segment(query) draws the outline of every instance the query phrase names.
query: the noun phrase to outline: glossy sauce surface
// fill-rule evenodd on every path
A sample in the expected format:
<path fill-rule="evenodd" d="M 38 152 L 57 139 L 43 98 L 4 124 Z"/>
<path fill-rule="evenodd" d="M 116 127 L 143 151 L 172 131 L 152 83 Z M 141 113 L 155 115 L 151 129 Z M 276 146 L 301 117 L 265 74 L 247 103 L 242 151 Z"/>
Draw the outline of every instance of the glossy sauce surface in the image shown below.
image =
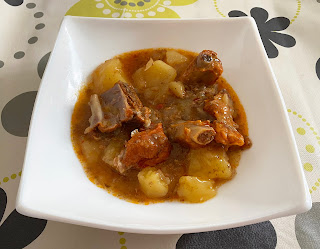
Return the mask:
<path fill-rule="evenodd" d="M 88 104 L 91 95 L 96 92 L 93 82 L 89 82 L 80 90 L 78 99 L 73 111 L 71 126 L 71 136 L 74 149 L 89 179 L 98 186 L 105 189 L 110 193 L 118 197 L 134 203 L 142 203 L 159 202 L 167 200 L 178 200 L 176 189 L 179 178 L 187 174 L 189 148 L 184 147 L 177 143 L 172 142 L 172 150 L 169 158 L 164 162 L 157 165 L 156 167 L 162 170 L 165 176 L 170 178 L 169 190 L 167 195 L 161 198 L 155 199 L 148 198 L 140 189 L 137 175 L 139 171 L 133 168 L 128 171 L 125 175 L 121 175 L 115 171 L 101 159 L 108 144 L 112 141 L 116 143 L 123 144 L 130 138 L 130 134 L 133 128 L 129 125 L 125 125 L 110 133 L 98 133 L 98 139 L 90 134 L 84 134 L 84 130 L 88 127 L 91 114 L 90 108 Z M 154 96 L 149 98 L 144 89 L 140 89 L 136 86 L 136 91 L 143 105 L 150 108 L 152 112 L 151 119 L 153 123 L 162 122 L 165 134 L 169 125 L 176 120 L 182 119 L 185 120 L 212 119 L 207 113 L 198 111 L 194 107 L 194 103 L 199 100 L 199 96 L 193 92 L 192 87 L 186 89 L 187 93 L 185 99 L 180 99 L 172 94 L 167 94 L 164 99 L 161 95 L 156 102 Z M 117 56 L 122 63 L 124 72 L 130 84 L 134 84 L 132 77 L 135 71 L 145 65 L 152 58 L 155 60 L 164 58 L 164 49 L 147 49 L 143 50 L 130 52 Z M 237 114 L 234 120 L 239 126 L 238 130 L 244 137 L 248 136 L 248 127 L 245 112 L 236 93 L 224 78 L 220 77 L 217 81 L 218 89 L 226 89 L 233 100 L 235 110 Z M 236 173 L 236 169 L 239 164 L 241 155 L 241 148 L 234 146 L 228 148 L 227 153 L 233 172 L 233 178 Z M 198 55 L 193 52 L 181 50 L 175 50 L 188 58 L 188 60 L 184 65 L 180 65 L 175 68 L 177 71 L 177 79 L 188 63 Z M 225 182 L 228 180 L 215 180 L 215 189 Z M 216 147 L 223 147 L 223 145 L 213 143 L 207 146 Z M 90 153 L 84 153 L 85 145 L 89 149 Z"/>

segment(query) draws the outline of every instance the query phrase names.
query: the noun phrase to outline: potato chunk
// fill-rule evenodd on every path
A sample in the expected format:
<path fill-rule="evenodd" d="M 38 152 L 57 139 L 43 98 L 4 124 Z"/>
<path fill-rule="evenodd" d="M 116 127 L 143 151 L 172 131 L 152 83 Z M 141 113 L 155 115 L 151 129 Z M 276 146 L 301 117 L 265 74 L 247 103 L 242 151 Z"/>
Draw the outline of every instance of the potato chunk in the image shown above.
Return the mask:
<path fill-rule="evenodd" d="M 148 88 L 153 87 L 157 87 L 164 84 L 168 84 L 170 82 L 174 80 L 177 74 L 175 69 L 161 60 L 157 60 L 152 63 L 152 65 L 148 65 L 148 68 L 144 67 L 140 68 L 133 74 L 134 86 L 141 88 L 147 87 Z"/>
<path fill-rule="evenodd" d="M 84 140 L 81 144 L 81 150 L 83 154 L 88 162 L 93 163 L 97 162 L 100 157 L 101 150 L 99 149 L 99 145 L 97 142 L 93 141 Z"/>
<path fill-rule="evenodd" d="M 188 59 L 187 57 L 181 54 L 176 51 L 172 50 L 170 50 L 166 52 L 166 62 L 170 65 L 172 66 L 178 64 L 186 62 Z"/>
<path fill-rule="evenodd" d="M 119 81 L 119 80 L 123 82 L 127 82 L 122 69 L 122 64 L 119 59 L 115 58 L 116 59 L 111 59 L 106 61 L 102 64 L 93 72 L 92 77 L 93 82 L 98 94 L 106 91 L 113 87 L 115 83 Z"/>
<path fill-rule="evenodd" d="M 109 165 L 112 166 L 114 165 L 115 158 L 117 157 L 124 148 L 124 140 L 122 141 L 119 139 L 112 139 L 108 145 L 106 147 L 104 151 L 104 156 L 103 154 L 102 160 Z"/>
<path fill-rule="evenodd" d="M 212 182 L 208 181 L 203 181 L 196 177 L 192 176 L 183 176 L 179 178 L 179 183 L 177 191 L 179 197 L 183 200 L 194 203 L 203 202 L 212 198 L 216 195 L 216 190 L 215 190 Z"/>
<path fill-rule="evenodd" d="M 170 182 L 169 178 L 165 177 L 160 169 L 158 169 L 151 167 L 147 167 L 140 171 L 138 175 L 138 179 L 140 184 L 140 187 L 144 194 L 150 198 L 158 198 L 163 197 L 167 194 L 168 190 L 168 185 Z"/>
<path fill-rule="evenodd" d="M 169 83 L 169 88 L 172 92 L 175 95 L 179 98 L 184 98 L 185 92 L 185 88 L 182 82 L 178 81 L 179 82 L 175 81 L 174 81 Z"/>
<path fill-rule="evenodd" d="M 133 82 L 133 86 L 139 89 L 144 89 L 146 86 L 146 81 L 145 83 L 144 75 L 145 67 L 140 67 L 142 68 L 137 69 L 133 75 L 132 74 Z"/>
<path fill-rule="evenodd" d="M 204 147 L 206 148 L 195 149 L 191 149 L 188 155 L 189 165 L 188 174 L 192 176 L 196 176 L 206 180 L 211 179 L 230 179 L 232 176 L 232 169 L 228 161 L 228 158 L 225 152 L 222 148 L 214 148 Z"/>

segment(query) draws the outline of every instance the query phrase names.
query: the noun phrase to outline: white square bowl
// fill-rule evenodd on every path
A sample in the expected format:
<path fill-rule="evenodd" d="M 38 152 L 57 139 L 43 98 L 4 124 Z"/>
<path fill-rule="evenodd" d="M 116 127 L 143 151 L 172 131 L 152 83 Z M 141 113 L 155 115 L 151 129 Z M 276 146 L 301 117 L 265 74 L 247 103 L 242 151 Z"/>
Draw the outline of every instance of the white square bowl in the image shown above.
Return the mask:
<path fill-rule="evenodd" d="M 37 98 L 32 118 L 22 177 L 17 200 L 17 210 L 23 214 L 40 218 L 126 232 L 163 234 L 196 232 L 229 228 L 254 223 L 307 211 L 311 206 L 311 200 L 304 177 L 295 141 L 281 94 L 267 57 L 254 20 L 250 18 L 181 20 L 129 20 L 71 17 L 65 17 L 54 48 L 47 66 Z M 72 112 L 77 98 L 78 91 L 94 68 L 107 59 L 123 52 L 153 47 L 173 47 L 199 52 L 204 49 L 210 49 L 216 51 L 224 66 L 224 76 L 236 91 L 247 113 L 250 136 L 253 142 L 252 148 L 244 152 L 235 178 L 221 187 L 216 197 L 204 203 L 198 204 L 188 204 L 176 202 L 170 202 L 146 205 L 133 204 L 117 198 L 99 188 L 89 181 L 73 149 L 70 137 L 70 125 Z"/>

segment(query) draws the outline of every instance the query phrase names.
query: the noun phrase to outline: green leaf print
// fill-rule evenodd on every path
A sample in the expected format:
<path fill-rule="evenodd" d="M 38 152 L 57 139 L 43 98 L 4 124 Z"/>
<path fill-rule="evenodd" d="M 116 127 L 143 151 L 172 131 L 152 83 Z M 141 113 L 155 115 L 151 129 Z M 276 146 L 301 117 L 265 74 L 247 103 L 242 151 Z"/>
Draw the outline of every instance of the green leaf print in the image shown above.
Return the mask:
<path fill-rule="evenodd" d="M 180 6 L 192 4 L 198 0 L 170 0 L 172 1 L 164 0 L 99 0 L 81 0 L 75 4 L 67 11 L 66 15 L 79 16 L 93 17 L 116 18 L 181 18 L 178 14 L 169 7 L 171 6 Z"/>
<path fill-rule="evenodd" d="M 199 0 L 171 0 L 171 6 L 183 6 L 192 4 L 198 1 Z"/>

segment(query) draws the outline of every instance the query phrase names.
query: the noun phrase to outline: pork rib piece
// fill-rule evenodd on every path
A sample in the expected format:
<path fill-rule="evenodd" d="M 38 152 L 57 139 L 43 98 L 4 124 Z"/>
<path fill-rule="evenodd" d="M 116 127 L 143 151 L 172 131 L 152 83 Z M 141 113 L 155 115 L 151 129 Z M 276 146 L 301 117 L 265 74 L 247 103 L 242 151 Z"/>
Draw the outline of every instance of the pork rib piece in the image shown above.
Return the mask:
<path fill-rule="evenodd" d="M 232 116 L 233 108 L 229 103 L 232 103 L 231 99 L 226 90 L 222 90 L 216 95 L 215 95 L 213 100 L 206 100 L 204 106 L 203 110 L 211 115 L 217 119 L 213 122 L 213 126 L 216 132 L 215 141 L 222 144 L 230 146 L 233 145 L 244 146 L 244 138 L 237 130 L 239 124 L 235 123 Z"/>
<path fill-rule="evenodd" d="M 215 83 L 218 78 L 219 78 L 223 71 L 222 63 L 218 58 L 216 52 L 209 50 L 203 50 L 189 65 L 182 75 L 179 80 L 187 84 L 200 83 L 210 85 Z"/>
<path fill-rule="evenodd" d="M 126 144 L 125 148 L 114 161 L 113 167 L 121 174 L 132 167 L 143 168 L 149 166 L 154 166 L 166 160 L 170 156 L 171 148 L 171 144 L 166 136 L 163 131 L 162 125 L 160 122 L 156 127 L 139 132 L 135 132 L 130 139 Z"/>
<path fill-rule="evenodd" d="M 192 148 L 197 148 L 202 147 L 210 143 L 214 138 L 216 133 L 214 129 L 210 126 L 210 121 L 204 121 L 199 120 L 195 121 L 182 121 L 178 123 L 174 124 L 172 124 L 169 130 L 170 138 L 175 141 L 179 142 L 182 144 Z"/>
<path fill-rule="evenodd" d="M 150 118 L 150 109 L 143 106 L 133 87 L 126 83 L 119 81 L 110 89 L 99 96 L 97 94 L 93 94 L 90 99 L 89 105 L 90 105 L 92 115 L 89 119 L 90 126 L 85 130 L 85 134 L 89 133 L 97 127 L 101 132 L 111 132 L 113 131 L 122 125 L 122 123 L 129 122 L 134 122 L 145 127 L 149 126 L 151 122 L 149 116 Z"/>

